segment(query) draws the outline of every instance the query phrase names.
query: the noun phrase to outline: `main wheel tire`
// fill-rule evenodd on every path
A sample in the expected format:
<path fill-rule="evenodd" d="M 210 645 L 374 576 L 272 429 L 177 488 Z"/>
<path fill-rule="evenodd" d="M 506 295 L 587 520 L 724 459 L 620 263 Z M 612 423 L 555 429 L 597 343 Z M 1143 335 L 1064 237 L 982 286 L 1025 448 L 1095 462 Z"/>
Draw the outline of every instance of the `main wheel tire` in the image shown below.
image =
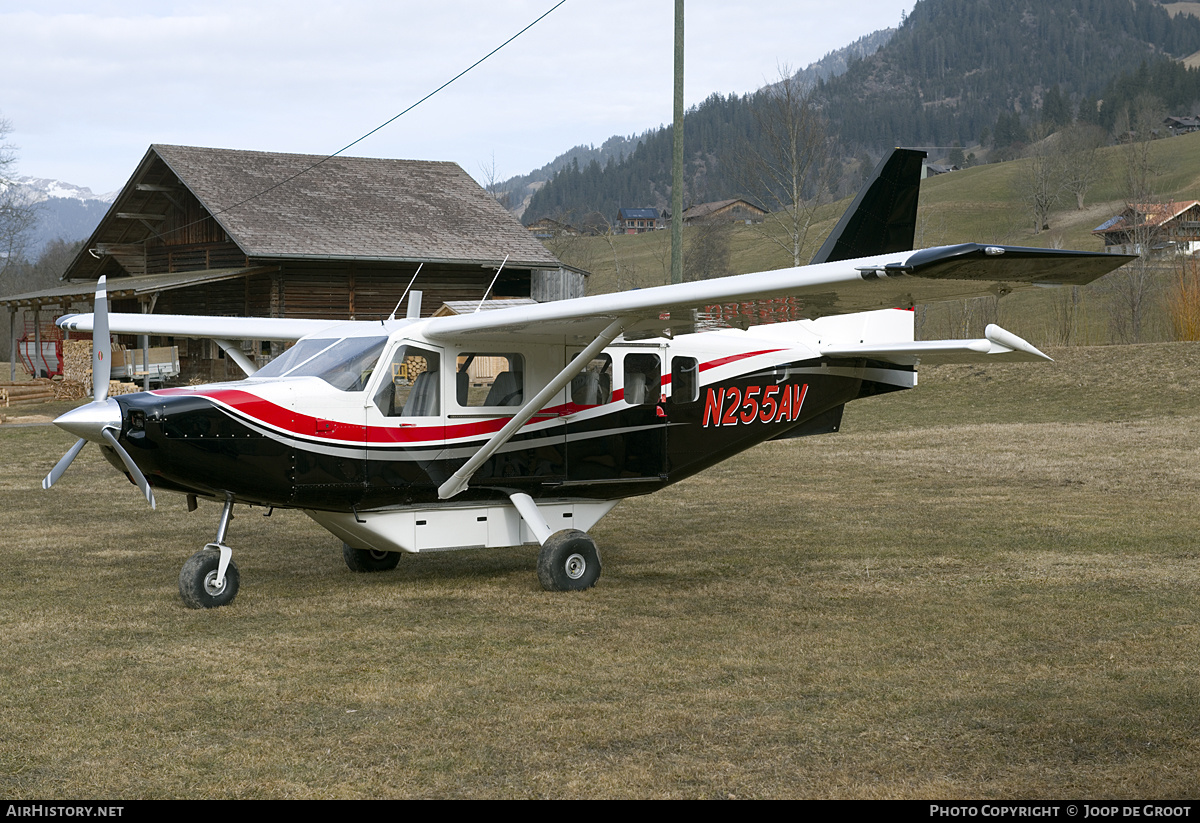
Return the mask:
<path fill-rule="evenodd" d="M 222 586 L 216 586 L 215 582 L 220 560 L 220 554 L 218 550 L 206 549 L 196 553 L 187 560 L 181 570 L 179 578 L 179 590 L 184 603 L 187 607 L 195 609 L 213 608 L 228 605 L 235 598 L 239 588 L 240 578 L 236 565 L 231 561 L 227 568 Z"/>
<path fill-rule="evenodd" d="M 387 552 L 365 549 L 357 549 L 344 542 L 343 547 L 343 554 L 346 564 L 351 571 L 364 573 L 386 571 L 393 569 L 399 564 L 401 552 Z"/>
<path fill-rule="evenodd" d="M 600 555 L 593 539 L 583 531 L 565 528 L 551 535 L 540 550 L 537 567 L 539 580 L 543 588 L 548 591 L 579 591 L 595 586 L 601 572 Z"/>

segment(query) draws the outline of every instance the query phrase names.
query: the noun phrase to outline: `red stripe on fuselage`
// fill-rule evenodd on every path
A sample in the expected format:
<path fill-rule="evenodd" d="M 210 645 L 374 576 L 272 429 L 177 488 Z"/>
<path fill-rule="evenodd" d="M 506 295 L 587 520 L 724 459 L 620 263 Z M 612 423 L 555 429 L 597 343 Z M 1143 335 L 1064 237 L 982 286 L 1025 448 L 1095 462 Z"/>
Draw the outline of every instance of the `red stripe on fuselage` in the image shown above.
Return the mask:
<path fill-rule="evenodd" d="M 258 422 L 290 434 L 309 438 L 318 437 L 318 421 L 334 423 L 335 428 L 323 440 L 346 443 L 374 443 L 381 444 L 438 442 L 462 438 L 490 436 L 507 424 L 509 417 L 500 417 L 468 423 L 425 426 L 414 424 L 391 426 L 368 426 L 316 417 L 289 409 L 241 389 L 170 388 L 151 391 L 155 396 L 198 396 L 210 399 Z M 704 371 L 744 359 L 784 350 L 770 349 L 735 355 L 700 364 L 700 370 Z M 539 414 L 561 416 L 596 407 L 567 403 L 542 409 Z M 615 389 L 611 403 L 624 399 L 623 389 Z M 417 420 L 421 418 L 392 418 L 396 420 Z M 527 425 L 545 421 L 534 418 Z"/>

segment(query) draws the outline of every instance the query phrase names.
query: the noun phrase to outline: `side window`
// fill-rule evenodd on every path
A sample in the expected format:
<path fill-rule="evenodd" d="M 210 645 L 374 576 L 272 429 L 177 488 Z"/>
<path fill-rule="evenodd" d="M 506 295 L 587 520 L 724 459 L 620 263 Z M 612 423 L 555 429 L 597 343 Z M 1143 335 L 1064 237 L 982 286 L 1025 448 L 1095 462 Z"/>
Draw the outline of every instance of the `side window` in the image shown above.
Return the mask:
<path fill-rule="evenodd" d="M 611 357 L 605 353 L 590 361 L 585 370 L 571 380 L 571 402 L 578 405 L 592 406 L 605 404 L 611 401 L 612 393 L 612 373 L 613 369 Z"/>
<path fill-rule="evenodd" d="M 672 362 L 672 373 L 671 384 L 672 388 L 671 401 L 674 404 L 692 403 L 699 399 L 699 368 L 697 359 L 690 357 L 673 357 Z"/>
<path fill-rule="evenodd" d="M 480 352 L 476 353 L 463 353 L 458 356 L 456 368 L 456 398 L 459 405 L 465 407 L 521 406 L 524 402 L 524 358 L 521 354 Z"/>
<path fill-rule="evenodd" d="M 388 366 L 388 373 L 376 394 L 374 400 L 375 404 L 384 415 L 390 417 L 436 416 L 440 414 L 439 370 L 440 357 L 437 353 L 411 346 L 400 346 L 393 355 Z"/>
<path fill-rule="evenodd" d="M 659 355 L 654 354 L 627 354 L 624 359 L 624 395 L 626 402 L 635 405 L 654 405 L 660 400 L 661 367 Z"/>

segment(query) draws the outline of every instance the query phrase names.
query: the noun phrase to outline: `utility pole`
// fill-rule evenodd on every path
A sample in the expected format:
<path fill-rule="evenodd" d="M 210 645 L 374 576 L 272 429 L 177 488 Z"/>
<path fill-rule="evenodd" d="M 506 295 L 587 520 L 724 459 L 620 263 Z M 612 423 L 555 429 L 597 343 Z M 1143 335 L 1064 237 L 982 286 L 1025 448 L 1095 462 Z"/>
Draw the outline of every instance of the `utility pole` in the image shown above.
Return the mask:
<path fill-rule="evenodd" d="M 671 248 L 671 284 L 683 283 L 682 224 L 683 200 L 683 121 L 684 117 L 683 94 L 684 54 L 684 0 L 675 0 L 674 39 L 674 99 L 673 130 Z"/>

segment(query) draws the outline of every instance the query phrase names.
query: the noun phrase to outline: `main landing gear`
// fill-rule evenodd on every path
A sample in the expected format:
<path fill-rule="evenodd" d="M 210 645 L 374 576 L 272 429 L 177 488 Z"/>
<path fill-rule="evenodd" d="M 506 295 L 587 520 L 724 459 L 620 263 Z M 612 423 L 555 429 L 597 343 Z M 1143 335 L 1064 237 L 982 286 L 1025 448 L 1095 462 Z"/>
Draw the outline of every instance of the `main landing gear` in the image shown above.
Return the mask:
<path fill-rule="evenodd" d="M 538 577 L 543 589 L 549 591 L 580 591 L 590 588 L 596 584 L 601 572 L 600 556 L 594 540 L 585 532 L 575 529 L 552 530 L 541 511 L 529 495 L 515 491 L 508 494 L 512 503 L 541 546 L 537 566 Z"/>
<path fill-rule="evenodd" d="M 192 609 L 213 608 L 229 604 L 236 597 L 240 580 L 238 569 L 231 559 L 232 550 L 224 542 L 232 514 L 233 498 L 228 494 L 220 518 L 215 542 L 208 544 L 184 563 L 179 576 L 179 590 L 185 605 Z"/>
<path fill-rule="evenodd" d="M 343 542 L 343 556 L 347 566 L 351 571 L 364 573 L 386 571 L 394 569 L 400 561 L 401 553 L 354 548 L 347 543 Z"/>
<path fill-rule="evenodd" d="M 594 540 L 585 532 L 574 529 L 565 529 L 554 533 L 543 543 L 538 558 L 537 569 L 539 580 L 543 588 L 548 591 L 579 591 L 595 586 L 601 572 L 601 564 L 598 550 Z"/>

